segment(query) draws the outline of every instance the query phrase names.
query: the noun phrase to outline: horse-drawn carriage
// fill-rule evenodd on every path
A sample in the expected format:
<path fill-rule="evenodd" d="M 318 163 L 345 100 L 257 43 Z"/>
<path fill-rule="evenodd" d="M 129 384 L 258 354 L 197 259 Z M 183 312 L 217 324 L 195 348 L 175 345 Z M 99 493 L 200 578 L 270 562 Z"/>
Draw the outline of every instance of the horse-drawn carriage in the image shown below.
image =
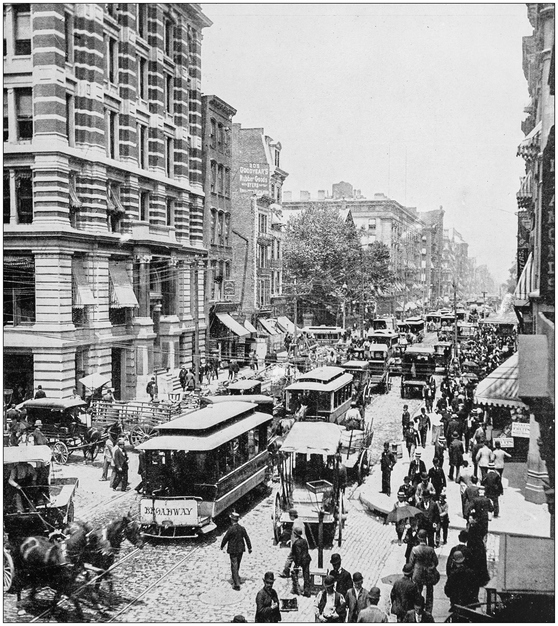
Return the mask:
<path fill-rule="evenodd" d="M 28 400 L 19 405 L 19 409 L 24 408 L 27 414 L 26 419 L 28 426 L 27 437 L 30 428 L 35 427 L 40 420 L 41 431 L 52 451 L 52 457 L 57 463 L 65 464 L 71 454 L 78 451 L 94 460 L 102 447 L 108 435 L 97 431 L 91 427 L 89 414 L 85 412 L 86 402 L 78 398 L 62 399 L 41 398 Z"/>
<path fill-rule="evenodd" d="M 272 524 L 274 539 L 278 543 L 290 536 L 292 521 L 289 516 L 289 510 L 294 507 L 297 511 L 299 519 L 304 522 L 311 547 L 332 545 L 336 538 L 340 546 L 342 541 L 343 501 L 343 490 L 340 485 L 339 474 L 341 458 L 339 451 L 344 428 L 334 423 L 322 422 L 296 422 L 283 441 L 278 454 L 280 482 L 279 487 L 275 495 L 272 516 Z"/>
<path fill-rule="evenodd" d="M 50 447 L 45 445 L 23 445 L 4 447 L 3 454 L 4 480 L 3 484 L 4 504 L 3 511 L 4 519 L 4 592 L 11 588 L 16 572 L 14 563 L 18 560 L 15 556 L 23 539 L 32 535 L 46 536 L 55 531 L 60 531 L 74 519 L 74 506 L 73 499 L 79 480 L 74 477 L 52 477 L 50 464 L 52 455 Z"/>

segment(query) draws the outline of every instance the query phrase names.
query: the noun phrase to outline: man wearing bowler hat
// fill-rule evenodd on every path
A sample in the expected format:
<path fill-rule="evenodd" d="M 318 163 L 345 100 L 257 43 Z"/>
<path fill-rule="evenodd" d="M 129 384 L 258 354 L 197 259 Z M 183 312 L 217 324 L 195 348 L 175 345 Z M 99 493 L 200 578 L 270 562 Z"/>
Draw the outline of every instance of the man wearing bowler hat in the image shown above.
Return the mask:
<path fill-rule="evenodd" d="M 407 562 L 403 568 L 403 576 L 395 581 L 390 594 L 391 604 L 391 613 L 397 616 L 397 622 L 402 622 L 407 612 L 413 609 L 415 598 L 418 592 L 417 587 L 411 578 L 414 567 Z"/>
<path fill-rule="evenodd" d="M 341 566 L 341 557 L 338 553 L 334 553 L 331 557 L 330 562 L 333 568 L 327 573 L 334 578 L 336 585 L 336 591 L 341 594 L 344 599 L 348 590 L 353 586 L 351 574 Z"/>
<path fill-rule="evenodd" d="M 358 619 L 361 610 L 362 610 L 368 606 L 368 595 L 369 591 L 363 587 L 363 575 L 359 572 L 355 572 L 352 577 L 353 583 L 353 587 L 348 590 L 345 598 L 347 606 L 347 623 L 356 623 Z"/>
<path fill-rule="evenodd" d="M 245 528 L 239 524 L 239 514 L 236 512 L 231 512 L 230 517 L 232 524 L 223 537 L 221 544 L 221 550 L 227 545 L 227 551 L 230 557 L 231 569 L 234 590 L 240 590 L 240 583 L 239 570 L 243 555 L 246 546 L 250 554 L 252 551 L 252 547 L 250 539 Z"/>
<path fill-rule="evenodd" d="M 257 593 L 256 600 L 256 606 L 255 623 L 276 623 L 281 621 L 281 616 L 279 606 L 279 600 L 277 592 L 272 588 L 275 580 L 273 572 L 269 571 L 265 573 L 263 580 L 265 586 Z"/>
<path fill-rule="evenodd" d="M 377 606 L 379 602 L 381 594 L 379 587 L 373 587 L 368 594 L 368 599 L 369 605 L 361 611 L 358 619 L 358 623 L 388 623 L 388 617 L 384 611 Z"/>
<path fill-rule="evenodd" d="M 42 426 L 42 421 L 38 418 L 35 422 L 34 427 L 32 434 L 34 445 L 48 445 L 48 441 L 44 434 L 43 434 L 41 430 Z"/>

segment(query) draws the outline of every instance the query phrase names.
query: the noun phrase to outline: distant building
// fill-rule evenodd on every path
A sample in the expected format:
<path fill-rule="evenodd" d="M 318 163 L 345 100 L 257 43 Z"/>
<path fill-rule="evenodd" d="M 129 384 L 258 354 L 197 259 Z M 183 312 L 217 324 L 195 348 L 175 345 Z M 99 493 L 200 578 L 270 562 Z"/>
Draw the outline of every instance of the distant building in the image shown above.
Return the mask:
<path fill-rule="evenodd" d="M 232 201 L 235 226 L 232 231 L 232 239 L 234 262 L 232 277 L 238 291 L 239 317 L 249 320 L 256 328 L 258 319 L 268 319 L 284 315 L 287 311 L 282 285 L 282 239 L 283 221 L 281 209 L 283 183 L 289 174 L 281 168 L 281 144 L 265 134 L 264 128 L 242 128 L 240 124 L 233 124 L 233 160 Z M 260 324 L 258 331 L 263 331 L 268 336 L 270 346 L 275 340 L 269 336 L 276 335 Z M 239 344 L 244 343 L 239 337 Z"/>

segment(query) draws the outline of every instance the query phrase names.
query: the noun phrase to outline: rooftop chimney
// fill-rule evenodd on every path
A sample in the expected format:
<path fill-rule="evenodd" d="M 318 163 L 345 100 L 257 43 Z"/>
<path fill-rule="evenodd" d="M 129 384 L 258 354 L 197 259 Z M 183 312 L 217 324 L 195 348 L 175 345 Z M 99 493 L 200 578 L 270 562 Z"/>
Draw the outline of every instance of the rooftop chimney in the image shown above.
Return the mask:
<path fill-rule="evenodd" d="M 300 201 L 309 201 L 311 200 L 311 196 L 310 192 L 306 191 L 300 191 Z"/>
<path fill-rule="evenodd" d="M 318 200 L 325 200 L 325 190 L 318 190 Z"/>

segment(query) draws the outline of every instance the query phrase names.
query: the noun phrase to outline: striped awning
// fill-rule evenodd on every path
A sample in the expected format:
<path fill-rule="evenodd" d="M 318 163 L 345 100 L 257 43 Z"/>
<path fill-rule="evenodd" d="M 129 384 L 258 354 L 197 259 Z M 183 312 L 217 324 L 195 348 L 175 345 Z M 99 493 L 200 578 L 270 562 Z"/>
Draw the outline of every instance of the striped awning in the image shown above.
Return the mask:
<path fill-rule="evenodd" d="M 238 322 L 230 315 L 226 313 L 216 313 L 216 316 L 222 324 L 223 324 L 232 331 L 232 332 L 240 337 L 245 337 L 250 335 L 251 331 L 247 330 L 243 325 Z"/>
<path fill-rule="evenodd" d="M 119 262 L 109 263 L 110 307 L 114 308 L 138 307 L 139 304 L 134 292 L 132 284 L 129 277 L 124 263 Z"/>
<path fill-rule="evenodd" d="M 530 253 L 521 275 L 517 284 L 513 295 L 514 301 L 514 306 L 519 307 L 529 305 L 529 294 L 533 292 L 534 288 L 533 263 L 533 253 Z"/>
<path fill-rule="evenodd" d="M 534 159 L 540 151 L 540 136 L 542 128 L 542 119 L 521 142 L 518 147 L 517 156 L 520 156 L 528 161 Z"/>
<path fill-rule="evenodd" d="M 279 334 L 279 333 L 273 321 L 269 319 L 265 319 L 259 318 L 258 321 L 265 331 L 270 335 L 275 335 Z"/>
<path fill-rule="evenodd" d="M 517 352 L 516 352 L 480 382 L 476 389 L 474 398 L 476 403 L 483 405 L 505 406 L 516 407 L 527 407 L 519 398 L 519 357 Z"/>
<path fill-rule="evenodd" d="M 34 268 L 34 256 L 3 256 L 3 265 L 8 267 L 33 268 Z"/>
<path fill-rule="evenodd" d="M 85 306 L 93 306 L 97 304 L 97 302 L 90 287 L 83 264 L 76 260 L 73 264 L 72 271 L 74 286 L 73 308 L 82 308 Z"/>

